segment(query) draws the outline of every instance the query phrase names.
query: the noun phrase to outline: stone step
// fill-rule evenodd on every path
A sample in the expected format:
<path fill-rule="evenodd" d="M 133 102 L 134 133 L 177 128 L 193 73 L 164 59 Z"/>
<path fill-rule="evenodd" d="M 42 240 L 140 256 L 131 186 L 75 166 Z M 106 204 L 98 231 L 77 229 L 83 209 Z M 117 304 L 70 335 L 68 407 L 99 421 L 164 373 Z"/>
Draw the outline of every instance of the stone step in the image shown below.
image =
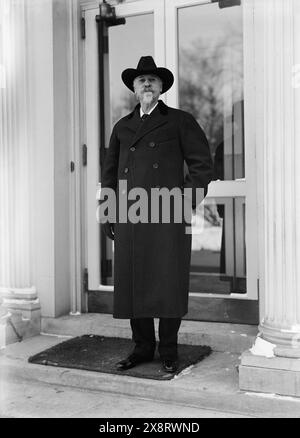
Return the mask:
<path fill-rule="evenodd" d="M 179 332 L 179 343 L 193 345 L 209 345 L 214 351 L 223 352 L 241 353 L 250 348 L 253 344 L 258 331 L 257 326 L 236 324 L 193 321 L 183 320 Z M 85 334 L 93 334 L 105 336 L 131 338 L 131 330 L 128 320 L 115 319 L 109 314 L 91 314 L 69 315 L 56 318 L 42 317 L 41 328 L 42 333 L 49 334 L 77 336 Z M 157 319 L 155 322 L 157 330 Z"/>
<path fill-rule="evenodd" d="M 142 399 L 158 401 L 210 410 L 254 417 L 299 417 L 300 400 L 275 396 L 270 396 L 240 391 L 238 385 L 238 373 L 239 355 L 226 352 L 214 352 L 208 357 L 199 363 L 185 370 L 174 379 L 166 381 L 137 378 L 128 376 L 49 366 L 28 363 L 28 357 L 67 339 L 66 337 L 60 336 L 43 335 L 27 339 L 20 343 L 9 345 L 0 356 L 1 377 L 7 381 L 31 381 L 37 384 L 62 385 L 83 390 L 99 392 L 99 401 L 103 393 L 119 394 L 133 397 L 137 400 Z"/>

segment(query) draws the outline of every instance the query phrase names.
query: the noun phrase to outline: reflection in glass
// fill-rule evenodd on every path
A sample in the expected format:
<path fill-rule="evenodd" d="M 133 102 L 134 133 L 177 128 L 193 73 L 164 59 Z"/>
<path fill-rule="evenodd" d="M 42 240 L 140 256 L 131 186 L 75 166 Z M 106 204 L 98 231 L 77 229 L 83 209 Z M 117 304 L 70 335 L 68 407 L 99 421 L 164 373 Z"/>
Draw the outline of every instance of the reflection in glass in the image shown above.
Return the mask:
<path fill-rule="evenodd" d="M 122 71 L 129 67 L 137 68 L 136 67 L 141 56 L 149 55 L 154 57 L 154 19 L 153 14 L 145 14 L 141 15 L 126 17 L 126 26 L 117 26 L 109 28 L 109 77 L 110 97 L 110 119 L 111 127 L 122 117 L 127 115 L 134 107 L 137 103 L 133 93 L 127 89 L 122 81 L 121 76 Z M 108 252 L 107 257 L 112 259 L 113 264 L 112 268 L 114 271 L 114 242 L 109 241 L 110 247 L 106 248 Z M 113 274 L 107 281 L 107 284 L 113 284 Z"/>
<path fill-rule="evenodd" d="M 245 268 L 246 264 L 245 259 L 246 255 L 244 233 L 244 222 L 245 218 L 244 209 L 244 198 L 210 198 L 200 205 L 195 216 L 193 217 L 192 240 L 191 270 L 190 281 L 190 291 L 194 292 L 227 294 L 234 293 L 246 293 L 246 275 Z"/>
<path fill-rule="evenodd" d="M 179 75 L 179 107 L 192 113 L 206 132 L 215 162 L 215 179 L 226 180 L 232 180 L 245 177 L 244 164 L 244 136 L 243 113 L 243 43 L 242 20 L 242 7 L 235 7 L 220 9 L 217 3 L 213 3 L 182 8 L 178 9 L 178 43 Z"/>
<path fill-rule="evenodd" d="M 137 103 L 134 94 L 126 88 L 121 79 L 121 72 L 125 69 L 131 67 L 135 69 L 141 56 L 149 55 L 154 57 L 154 21 L 153 14 L 145 14 L 136 16 L 126 17 L 126 26 L 117 26 L 109 28 L 109 62 L 111 113 L 111 121 L 112 125 L 122 117 L 129 113 Z"/>

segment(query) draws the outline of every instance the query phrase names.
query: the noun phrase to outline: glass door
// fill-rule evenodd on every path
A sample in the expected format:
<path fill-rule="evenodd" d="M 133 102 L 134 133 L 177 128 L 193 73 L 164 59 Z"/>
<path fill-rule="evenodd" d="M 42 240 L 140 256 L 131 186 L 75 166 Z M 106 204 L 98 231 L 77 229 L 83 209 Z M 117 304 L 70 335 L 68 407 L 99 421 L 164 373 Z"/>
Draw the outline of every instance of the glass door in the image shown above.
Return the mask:
<path fill-rule="evenodd" d="M 164 64 L 164 53 L 160 41 L 164 40 L 164 32 L 163 19 L 164 13 L 163 2 L 159 1 L 142 1 L 134 3 L 120 5 L 116 7 L 116 15 L 126 18 L 126 24 L 122 26 L 110 27 L 108 37 L 109 54 L 108 58 L 109 92 L 109 116 L 107 125 L 110 133 L 113 126 L 118 120 L 131 112 L 137 103 L 133 93 L 127 89 L 121 79 L 121 72 L 129 67 L 136 67 L 141 56 L 150 55 L 157 60 L 158 65 Z M 106 276 L 102 276 L 100 289 L 104 291 L 108 289 L 105 285 L 113 285 L 114 251 L 114 242 L 107 238 L 107 253 L 106 257 L 112 267 L 111 271 Z"/>
<path fill-rule="evenodd" d="M 245 90 L 249 85 L 250 76 L 244 58 L 245 46 L 249 44 L 245 39 L 245 10 L 242 5 L 220 8 L 219 2 L 209 2 L 205 0 L 166 0 L 166 59 L 168 67 L 175 73 L 175 87 L 169 91 L 167 103 L 192 113 L 204 130 L 208 138 L 214 163 L 214 181 L 210 184 L 208 194 L 193 219 L 192 257 L 191 266 L 190 291 L 192 295 L 223 297 L 256 300 L 257 296 L 256 241 L 256 228 L 255 219 L 249 207 L 255 203 L 255 165 L 254 148 L 251 143 L 251 137 L 245 136 Z"/>
<path fill-rule="evenodd" d="M 160 0 L 139 0 L 139 1 L 115 5 L 116 16 L 126 18 L 125 25 L 109 27 L 107 40 L 108 46 L 108 52 L 105 57 L 104 75 L 105 85 L 105 147 L 108 146 L 110 134 L 114 123 L 132 110 L 135 104 L 133 94 L 128 91 L 121 80 L 121 72 L 127 67 L 136 67 L 141 56 L 152 55 L 158 65 L 165 65 L 165 51 L 163 42 L 165 38 L 164 13 L 164 2 Z M 102 239 L 106 238 L 100 233 L 100 226 L 96 220 L 96 213 L 98 202 L 96 195 L 101 177 L 100 172 L 100 166 L 99 139 L 100 135 L 99 122 L 99 78 L 98 49 L 96 17 L 99 13 L 99 9 L 92 6 L 83 6 L 82 15 L 85 20 L 84 59 L 85 109 L 85 142 L 87 146 L 87 160 L 85 184 L 84 190 L 86 202 L 85 206 L 86 216 L 85 232 L 86 238 L 86 263 L 88 274 L 87 287 L 88 291 L 113 291 L 113 242 L 107 239 L 105 261 L 101 252 L 103 245 Z M 112 269 L 106 268 L 112 265 Z"/>

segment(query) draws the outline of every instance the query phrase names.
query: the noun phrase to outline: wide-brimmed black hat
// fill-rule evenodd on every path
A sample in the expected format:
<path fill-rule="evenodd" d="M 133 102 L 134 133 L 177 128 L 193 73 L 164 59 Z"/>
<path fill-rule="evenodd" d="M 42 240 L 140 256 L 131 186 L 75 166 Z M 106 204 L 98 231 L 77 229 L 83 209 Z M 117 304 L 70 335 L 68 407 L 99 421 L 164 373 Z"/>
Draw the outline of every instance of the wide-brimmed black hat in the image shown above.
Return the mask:
<path fill-rule="evenodd" d="M 162 81 L 162 90 L 161 94 L 166 92 L 172 86 L 174 81 L 174 77 L 171 71 L 163 67 L 157 67 L 152 57 L 153 56 L 144 56 L 140 58 L 140 59 L 136 69 L 132 68 L 125 69 L 122 73 L 121 77 L 125 85 L 132 91 L 134 91 L 133 82 L 135 78 L 141 75 L 146 74 L 152 74 L 158 76 Z"/>

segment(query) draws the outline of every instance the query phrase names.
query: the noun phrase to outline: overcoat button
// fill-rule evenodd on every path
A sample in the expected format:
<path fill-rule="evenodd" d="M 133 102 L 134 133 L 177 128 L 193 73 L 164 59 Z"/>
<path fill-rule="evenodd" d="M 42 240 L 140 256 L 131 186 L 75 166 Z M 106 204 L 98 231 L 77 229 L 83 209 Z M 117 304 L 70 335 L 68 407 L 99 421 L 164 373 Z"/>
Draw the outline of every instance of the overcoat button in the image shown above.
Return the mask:
<path fill-rule="evenodd" d="M 155 142 L 151 142 L 150 141 L 149 146 L 153 148 L 154 146 L 155 148 Z"/>
<path fill-rule="evenodd" d="M 124 173 L 127 174 L 129 172 L 129 168 L 127 167 L 124 169 Z"/>
<path fill-rule="evenodd" d="M 153 168 L 157 169 L 159 167 L 158 163 L 154 163 L 153 166 Z"/>
<path fill-rule="evenodd" d="M 136 149 L 134 146 L 130 148 L 130 151 L 134 152 Z"/>

